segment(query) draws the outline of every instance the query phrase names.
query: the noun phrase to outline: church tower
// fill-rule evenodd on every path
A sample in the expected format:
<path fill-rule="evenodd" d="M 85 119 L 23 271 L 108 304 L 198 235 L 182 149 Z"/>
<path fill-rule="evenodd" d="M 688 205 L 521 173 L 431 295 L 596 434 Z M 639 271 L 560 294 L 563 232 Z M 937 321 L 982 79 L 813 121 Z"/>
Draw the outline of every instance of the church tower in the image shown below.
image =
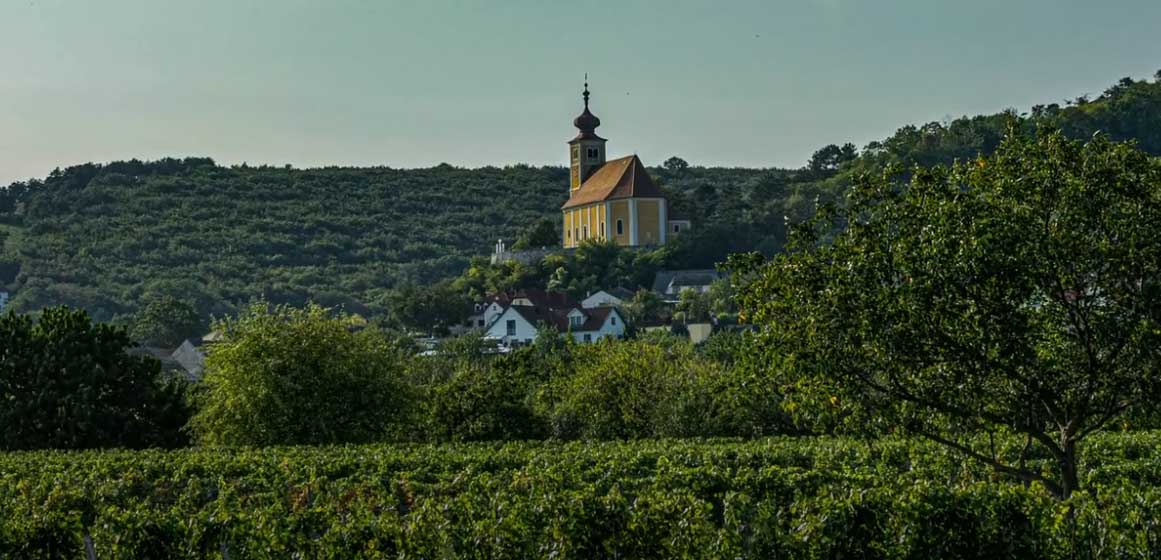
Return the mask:
<path fill-rule="evenodd" d="M 600 119 L 591 113 L 589 109 L 589 94 L 586 74 L 583 94 L 584 111 L 572 122 L 579 132 L 577 136 L 570 141 L 570 194 L 578 190 L 581 186 L 593 173 L 605 163 L 605 139 L 600 137 L 595 133 L 595 129 L 600 125 Z"/>

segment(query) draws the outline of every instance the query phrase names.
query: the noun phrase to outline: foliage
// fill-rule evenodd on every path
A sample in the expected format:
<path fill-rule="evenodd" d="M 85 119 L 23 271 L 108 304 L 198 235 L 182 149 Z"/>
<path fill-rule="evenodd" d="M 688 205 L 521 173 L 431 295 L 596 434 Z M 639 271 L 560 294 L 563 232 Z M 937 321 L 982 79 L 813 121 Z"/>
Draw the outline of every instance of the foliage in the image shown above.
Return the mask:
<path fill-rule="evenodd" d="M 482 298 L 489 294 L 524 289 L 563 291 L 578 299 L 598 290 L 621 286 L 641 287 L 651 285 L 653 277 L 666 261 L 666 250 L 642 251 L 620 247 L 613 242 L 584 241 L 575 251 L 550 254 L 531 264 L 508 262 L 491 264 L 483 259 L 475 259 L 464 273 L 451 283 L 454 288 L 475 298 Z"/>
<path fill-rule="evenodd" d="M 185 442 L 179 430 L 187 419 L 183 388 L 177 381 L 165 382 L 160 377 L 159 363 L 151 358 L 130 355 L 131 342 L 124 330 L 106 325 L 93 325 L 85 312 L 63 308 L 48 308 L 37 317 L 8 313 L 0 316 L 0 429 L 0 449 L 20 449 L 179 446 Z"/>
<path fill-rule="evenodd" d="M 521 250 L 560 246 L 560 234 L 557 229 L 557 222 L 548 218 L 542 218 L 531 225 L 524 232 L 512 246 L 512 250 Z"/>
<path fill-rule="evenodd" d="M 1161 225 L 1161 164 L 1129 145 L 1111 143 L 1101 135 L 1086 143 L 1070 141 L 1058 133 L 1043 133 L 1033 140 L 1017 133 L 1004 141 L 995 156 L 945 168 L 916 168 L 905 186 L 886 175 L 865 177 L 852 190 L 847 207 L 827 212 L 802 232 L 794 251 L 765 265 L 753 258 L 735 259 L 740 273 L 757 276 L 742 291 L 743 313 L 763 327 L 764 341 L 788 357 L 785 382 L 790 404 L 853 414 L 850 419 L 865 427 L 864 411 L 887 427 L 899 426 L 957 449 L 1019 479 L 1041 482 L 1063 498 L 1078 488 L 1078 444 L 1128 410 L 1153 405 L 1161 395 L 1161 360 L 1155 350 L 1161 341 L 1161 242 L 1155 233 Z M 1027 451 L 1038 449 L 1054 458 L 1050 471 L 1025 466 L 1023 455 L 1013 463 L 1000 462 L 988 448 L 972 447 L 964 440 L 977 430 L 1027 437 Z M 819 237 L 839 225 L 846 226 L 829 244 Z"/>
<path fill-rule="evenodd" d="M 832 144 L 826 146 L 816 151 L 809 160 L 807 167 L 812 171 L 818 172 L 829 171 L 835 171 L 839 169 L 841 165 L 856 159 L 858 155 L 856 147 L 850 143 L 846 143 L 842 147 Z"/>
<path fill-rule="evenodd" d="M 143 309 L 133 318 L 129 333 L 132 339 L 144 345 L 170 349 L 178 347 L 184 340 L 203 334 L 204 325 L 192 304 L 168 295 L 163 295 L 150 299 Z"/>
<path fill-rule="evenodd" d="M 666 306 L 660 295 L 650 289 L 642 288 L 635 292 L 631 300 L 623 305 L 628 320 L 632 325 L 653 324 L 661 322 L 666 311 Z"/>
<path fill-rule="evenodd" d="M 560 400 L 552 405 L 553 435 L 560 438 L 624 439 L 715 435 L 711 423 L 715 417 L 712 387 L 716 379 L 726 376 L 721 365 L 697 357 L 688 344 L 665 347 L 637 341 L 603 343 L 579 348 L 573 374 L 557 381 L 564 386 L 555 392 Z"/>
<path fill-rule="evenodd" d="M 256 297 L 298 305 L 312 301 L 368 316 L 386 313 L 386 292 L 407 283 L 425 285 L 459 275 L 498 238 L 511 239 L 542 218 L 558 225 L 560 206 L 568 196 L 566 168 L 517 166 L 466 169 L 443 165 L 425 169 L 355 168 L 223 167 L 204 157 L 78 165 L 58 170 L 43 180 L 16 183 L 0 189 L 0 224 L 13 224 L 22 234 L 11 236 L 0 254 L 0 284 L 13 283 L 13 308 L 23 313 L 62 303 L 86 309 L 99 321 L 138 312 L 147 294 L 165 294 L 193 303 L 201 316 L 229 314 Z M 996 149 L 1010 120 L 1029 132 L 1042 123 L 1059 128 L 1072 138 L 1088 138 L 1099 129 L 1114 140 L 1135 139 L 1146 153 L 1161 154 L 1161 83 L 1124 79 L 1086 103 L 1039 105 L 1024 117 L 1010 112 L 904 127 L 888 138 L 868 144 L 853 161 L 840 154 L 820 160 L 821 170 L 708 168 L 671 161 L 650 171 L 669 196 L 672 216 L 692 219 L 694 226 L 641 265 L 641 277 L 617 277 L 629 289 L 646 285 L 654 268 L 710 268 L 731 253 L 757 251 L 770 257 L 783 249 L 787 224 L 809 219 L 818 204 L 839 201 L 854 178 L 892 164 L 929 166 L 973 159 Z M 495 275 L 507 284 L 525 282 L 543 288 L 559 266 L 510 266 Z M 592 275 L 570 271 L 560 284 L 573 292 L 589 289 Z"/>
<path fill-rule="evenodd" d="M 409 283 L 389 292 L 384 299 L 390 318 L 403 327 L 430 334 L 446 334 L 449 327 L 463 323 L 471 310 L 472 302 L 462 291 L 453 288 L 450 283 L 443 282 L 428 286 L 419 286 Z"/>
<path fill-rule="evenodd" d="M 683 171 L 689 168 L 689 163 L 680 157 L 672 156 L 666 160 L 663 164 L 664 169 L 671 172 L 678 173 Z"/>
<path fill-rule="evenodd" d="M 458 558 L 943 558 L 1071 559 L 1076 558 L 1156 558 L 1161 532 L 1154 519 L 1161 481 L 1161 435 L 1154 433 L 1096 435 L 1086 467 L 1088 493 L 1057 503 L 1040 490 L 994 480 L 988 472 L 931 443 L 894 438 L 875 443 L 837 438 L 774 439 L 747 441 L 647 441 L 623 443 L 309 447 L 158 452 L 11 453 L 0 455 L 0 554 L 12 558 L 82 558 L 87 535 L 98 558 Z M 1000 441 L 1006 453 L 1018 453 L 1020 441 Z"/>
<path fill-rule="evenodd" d="M 225 338 L 209 347 L 203 389 L 199 395 L 199 408 L 190 423 L 200 442 L 211 445 L 278 445 L 384 441 L 398 425 L 406 421 L 408 399 L 406 386 L 401 382 L 400 364 L 405 359 L 387 337 L 375 330 L 352 331 L 349 318 L 312 303 L 303 309 L 255 303 L 235 318 L 222 319 L 213 326 Z"/>

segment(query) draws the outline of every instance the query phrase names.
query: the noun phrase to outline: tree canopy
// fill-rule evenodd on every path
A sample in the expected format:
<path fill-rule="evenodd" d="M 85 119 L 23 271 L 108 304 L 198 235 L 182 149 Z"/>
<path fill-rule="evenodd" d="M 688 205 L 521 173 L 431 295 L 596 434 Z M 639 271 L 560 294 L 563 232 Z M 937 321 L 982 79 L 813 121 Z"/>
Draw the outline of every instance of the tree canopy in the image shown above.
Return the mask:
<path fill-rule="evenodd" d="M 211 346 L 207 359 L 203 390 L 199 392 L 198 409 L 190 423 L 200 442 L 213 445 L 252 445 L 350 443 L 384 441 L 403 420 L 408 402 L 401 371 L 404 358 L 390 340 L 373 330 L 354 330 L 349 317 L 314 304 L 301 309 L 260 303 L 253 304 L 237 317 L 220 320 L 213 327 L 225 337 Z"/>
<path fill-rule="evenodd" d="M 133 344 L 123 329 L 107 325 L 94 325 L 84 311 L 50 307 L 36 317 L 7 313 L 0 316 L 0 426 L 0 449 L 81 448 L 177 446 L 184 444 L 185 438 L 180 431 L 187 418 L 183 388 L 178 382 L 162 380 L 158 360 L 127 353 Z"/>
<path fill-rule="evenodd" d="M 831 207 L 800 229 L 791 252 L 765 264 L 760 257 L 734 258 L 735 272 L 747 279 L 739 296 L 746 319 L 763 326 L 763 343 L 786 355 L 783 387 L 789 407 L 813 420 L 844 418 L 861 427 L 902 428 L 947 445 L 1022 480 L 1044 483 L 1055 495 L 1066 497 L 1078 488 L 1079 443 L 1121 415 L 1161 398 L 1161 239 L 1161 163 L 1130 145 L 1114 143 L 1102 135 L 1084 144 L 1047 131 L 1032 138 L 1013 130 L 993 157 L 969 160 L 950 167 L 914 168 L 902 182 L 902 168 L 858 179 L 843 207 Z M 977 434 L 1017 433 L 1028 441 L 1019 461 L 1003 463 Z M 1051 456 L 1055 467 L 1048 473 L 1022 463 L 1037 451 Z"/>

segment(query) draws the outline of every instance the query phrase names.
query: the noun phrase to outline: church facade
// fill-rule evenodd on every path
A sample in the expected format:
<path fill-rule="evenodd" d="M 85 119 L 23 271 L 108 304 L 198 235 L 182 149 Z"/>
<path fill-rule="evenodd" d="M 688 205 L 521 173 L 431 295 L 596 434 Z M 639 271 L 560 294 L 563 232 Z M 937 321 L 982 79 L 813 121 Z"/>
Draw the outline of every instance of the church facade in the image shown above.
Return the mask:
<path fill-rule="evenodd" d="M 590 112 L 587 82 L 583 93 L 584 110 L 573 122 L 579 133 L 569 142 L 570 162 L 570 196 L 563 206 L 563 248 L 575 248 L 586 240 L 613 241 L 622 246 L 631 247 L 664 245 L 668 239 L 690 227 L 688 221 L 670 219 L 667 198 L 650 176 L 644 165 L 635 154 L 606 162 L 606 140 L 594 132 L 601 120 Z"/>

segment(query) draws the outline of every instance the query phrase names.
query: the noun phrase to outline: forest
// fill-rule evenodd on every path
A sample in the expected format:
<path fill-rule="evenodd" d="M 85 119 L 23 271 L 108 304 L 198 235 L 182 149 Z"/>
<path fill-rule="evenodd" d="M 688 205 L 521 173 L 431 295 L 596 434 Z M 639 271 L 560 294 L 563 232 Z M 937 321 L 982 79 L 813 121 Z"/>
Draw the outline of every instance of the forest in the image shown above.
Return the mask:
<path fill-rule="evenodd" d="M 427 169 L 395 169 L 388 167 L 302 169 L 266 166 L 221 166 L 210 159 L 186 157 L 144 162 L 137 160 L 76 165 L 53 171 L 47 178 L 0 187 L 0 288 L 12 292 L 11 309 L 23 313 L 61 304 L 84 309 L 103 322 L 133 315 L 149 302 L 166 297 L 189 303 L 203 319 L 233 313 L 255 298 L 298 305 L 311 301 L 370 316 L 386 312 L 396 288 L 457 277 L 470 267 L 472 257 L 487 254 L 497 239 L 515 240 L 537 219 L 557 220 L 566 195 L 567 169 L 521 165 L 467 169 L 444 164 Z M 1034 106 L 1028 113 L 1004 112 L 903 127 L 890 137 L 859 149 L 848 142 L 821 147 L 801 169 L 751 169 L 704 167 L 674 156 L 650 171 L 670 197 L 674 215 L 692 219 L 694 232 L 655 255 L 650 262 L 661 268 L 707 268 L 736 252 L 779 253 L 786 241 L 786 223 L 798 223 L 813 215 L 816 204 L 839 200 L 856 177 L 894 164 L 931 166 L 992 153 L 1010 122 L 1030 133 L 1043 126 L 1059 129 L 1072 138 L 1088 138 L 1099 130 L 1114 141 L 1134 140 L 1143 152 L 1161 155 L 1161 74 L 1150 80 L 1122 79 L 1099 96 Z"/>

